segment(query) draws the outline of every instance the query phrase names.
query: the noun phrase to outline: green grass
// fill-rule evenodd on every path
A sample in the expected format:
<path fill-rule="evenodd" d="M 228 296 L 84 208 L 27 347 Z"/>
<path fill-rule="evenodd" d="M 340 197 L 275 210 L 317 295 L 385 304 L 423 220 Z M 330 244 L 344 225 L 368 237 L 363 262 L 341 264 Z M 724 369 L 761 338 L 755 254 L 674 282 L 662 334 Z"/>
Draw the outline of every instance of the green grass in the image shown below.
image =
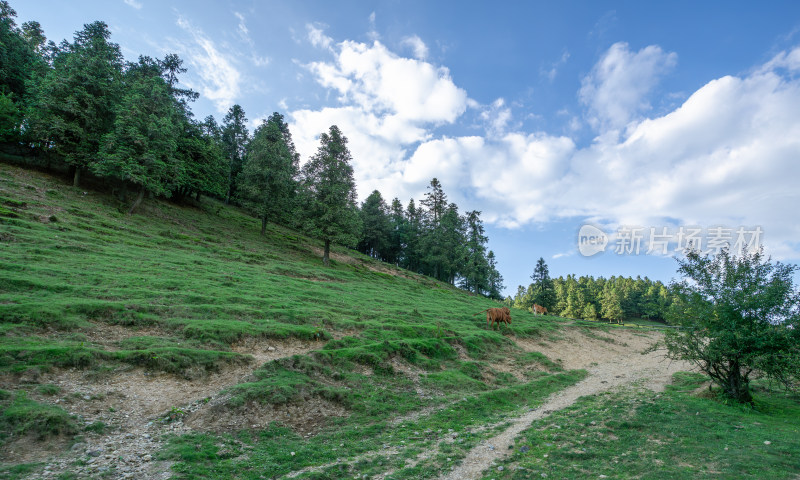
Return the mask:
<path fill-rule="evenodd" d="M 314 251 L 321 243 L 272 224 L 264 237 L 259 234 L 260 223 L 232 207 L 207 198 L 196 206 L 182 206 L 156 200 L 145 201 L 137 215 L 125 215 L 126 206 L 105 194 L 70 187 L 57 178 L 0 164 L 0 227 L 0 374 L 22 377 L 28 372 L 74 368 L 108 373 L 132 366 L 193 378 L 232 364 L 246 364 L 251 358 L 233 351 L 233 344 L 246 339 L 297 339 L 317 342 L 316 351 L 255 366 L 249 381 L 228 388 L 225 407 L 235 411 L 256 402 L 278 406 L 316 398 L 342 406 L 346 416 L 327 418 L 317 438 L 347 444 L 347 456 L 371 450 L 394 434 L 388 420 L 417 412 L 431 412 L 416 419 L 419 428 L 438 430 L 481 424 L 501 411 L 512 412 L 547 392 L 568 385 L 581 377 L 564 373 L 544 356 L 519 355 L 512 338 L 545 336 L 557 333 L 559 320 L 515 311 L 512 325 L 489 329 L 480 311 L 498 304 L 434 280 L 389 266 L 352 251 L 335 247 L 333 252 L 349 257 L 325 269 Z M 262 433 L 250 431 L 250 447 L 280 466 L 287 435 L 305 452 L 319 451 L 322 440 L 301 439 L 277 424 Z M 492 369 L 491 362 L 505 355 L 542 373 L 523 381 Z M 10 398 L 26 398 L 30 393 L 43 402 L 61 396 L 54 385 L 20 384 Z M 229 458 L 216 452 L 208 470 L 239 471 L 247 462 L 228 467 Z M 94 333 L 98 326 L 115 326 L 122 337 L 112 341 Z M 304 456 L 304 465 L 333 460 L 331 452 Z M 178 446 L 195 440 L 181 437 L 173 440 L 169 455 L 182 459 Z M 395 370 L 399 361 L 419 372 L 415 380 Z M 198 435 L 214 446 L 224 444 L 226 436 Z M 110 426 L 98 422 L 89 426 L 89 432 L 101 434 Z M 450 410 L 448 405 L 470 405 L 470 414 L 461 419 L 462 409 Z M 5 428 L 7 439 L 19 432 L 8 423 Z M 180 460 L 176 469 L 190 471 L 194 468 Z M 534 384 L 544 386 L 539 394 L 532 390 Z M 62 433 L 78 432 L 66 426 Z"/>
<path fill-rule="evenodd" d="M 24 392 L 14 393 L 0 389 L 0 440 L 4 440 L 11 435 L 31 435 L 41 439 L 54 435 L 69 435 L 79 432 L 74 418 L 61 408 L 37 402 L 28 398 Z"/>
<path fill-rule="evenodd" d="M 504 427 L 508 419 L 542 403 L 547 396 L 580 380 L 587 372 L 567 370 L 540 353 L 520 351 L 514 340 L 521 338 L 557 339 L 562 336 L 560 319 L 514 310 L 512 324 L 491 330 L 478 312 L 498 304 L 339 247 L 334 252 L 348 257 L 326 269 L 313 251 L 322 245 L 282 226 L 269 225 L 266 236 L 259 236 L 260 223 L 236 209 L 207 198 L 193 207 L 146 199 L 138 215 L 126 216 L 126 206 L 107 194 L 75 189 L 56 178 L 0 164 L 0 375 L 12 380 L 0 396 L 0 446 L 23 434 L 46 440 L 54 435 L 102 435 L 117 428 L 101 421 L 80 425 L 54 402 L 65 394 L 57 385 L 36 383 L 37 373 L 68 368 L 106 374 L 137 367 L 193 379 L 232 365 L 251 365 L 253 373 L 245 382 L 230 386 L 215 406 L 235 414 L 260 405 L 275 409 L 314 400 L 335 405 L 344 415 L 322 417 L 314 435 L 306 438 L 280 423 L 226 434 L 200 433 L 171 437 L 159 457 L 173 461 L 176 478 L 278 478 L 306 467 L 322 466 L 297 478 L 350 478 L 396 470 L 391 479 L 435 478 L 465 456 L 468 450 Z M 728 452 L 737 452 L 736 469 L 757 472 L 762 461 L 774 478 L 796 470 L 797 400 L 761 392 L 760 410 L 746 411 L 689 395 L 677 387 L 659 397 L 631 394 L 583 399 L 573 410 L 558 412 L 528 433 L 530 451 L 515 453 L 509 464 L 525 467 L 489 478 L 526 478 L 527 473 L 547 473 L 550 478 L 581 478 L 605 472 L 616 478 L 653 476 L 652 460 L 661 460 L 676 477 L 686 474 L 671 452 L 678 451 L 694 469 L 706 454 L 718 469 Z M 246 339 L 305 340 L 313 351 L 260 364 L 233 350 L 236 343 Z M 0 464 L 0 477 L 24 478 L 41 468 L 41 464 Z M 588 335 L 606 339 L 616 326 L 586 326 Z M 526 376 L 518 378 L 492 367 L 496 363 L 516 365 Z M 165 423 L 183 417 L 185 405 L 176 405 L 161 417 Z M 731 430 L 714 424 L 716 417 L 745 426 Z M 612 431 L 621 441 L 606 442 L 594 432 Z M 97 333 L 99 326 L 117 332 L 114 340 Z M 694 389 L 695 380 L 687 379 L 682 389 Z M 730 446 L 725 454 L 712 450 L 723 444 Z M 748 446 L 759 454 L 747 461 Z M 706 437 L 698 424 L 714 433 Z M 410 466 L 424 453 L 431 456 Z"/>
<path fill-rule="evenodd" d="M 714 394 L 696 392 L 706 379 L 701 374 L 678 373 L 665 393 L 659 394 L 629 391 L 584 397 L 571 407 L 534 423 L 517 441 L 514 454 L 502 463 L 503 471 L 494 470 L 482 478 L 489 479 L 564 478 L 635 478 L 640 479 L 681 478 L 721 478 L 726 479 L 795 478 L 800 468 L 800 397 L 773 390 L 763 384 L 756 387 L 756 403 L 754 408 L 728 404 Z"/>

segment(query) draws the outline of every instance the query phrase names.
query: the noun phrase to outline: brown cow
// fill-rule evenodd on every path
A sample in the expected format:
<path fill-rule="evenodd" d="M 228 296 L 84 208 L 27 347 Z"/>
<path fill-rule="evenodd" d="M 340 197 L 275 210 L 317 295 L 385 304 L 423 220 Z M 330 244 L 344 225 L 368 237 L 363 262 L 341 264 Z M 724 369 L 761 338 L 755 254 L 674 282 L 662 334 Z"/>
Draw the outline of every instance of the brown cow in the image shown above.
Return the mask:
<path fill-rule="evenodd" d="M 485 312 L 487 313 L 487 324 L 493 329 L 495 322 L 499 327 L 502 321 L 508 325 L 512 324 L 511 323 L 511 318 L 510 311 L 508 307 L 504 307 L 500 308 L 491 308 L 477 313 L 472 316 Z"/>
<path fill-rule="evenodd" d="M 548 312 L 546 308 L 546 307 L 536 304 L 534 304 L 532 308 L 534 314 L 541 315 L 546 315 Z"/>

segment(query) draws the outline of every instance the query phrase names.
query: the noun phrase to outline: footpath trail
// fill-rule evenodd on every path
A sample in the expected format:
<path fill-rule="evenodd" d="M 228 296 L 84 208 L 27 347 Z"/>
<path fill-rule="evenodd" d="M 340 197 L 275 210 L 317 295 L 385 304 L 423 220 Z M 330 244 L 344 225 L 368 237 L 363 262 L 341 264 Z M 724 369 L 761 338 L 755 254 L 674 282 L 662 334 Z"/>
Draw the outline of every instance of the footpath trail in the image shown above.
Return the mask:
<path fill-rule="evenodd" d="M 484 472 L 510 453 L 515 438 L 533 422 L 571 405 L 582 396 L 592 395 L 624 386 L 634 386 L 660 392 L 670 380 L 674 372 L 691 369 L 688 364 L 666 360 L 661 352 L 641 353 L 660 337 L 656 332 L 642 333 L 619 329 L 607 334 L 588 336 L 579 330 L 566 331 L 570 338 L 551 344 L 536 344 L 532 342 L 518 341 L 519 345 L 526 349 L 539 351 L 554 359 L 561 359 L 563 366 L 568 369 L 585 368 L 589 374 L 584 380 L 550 396 L 542 406 L 513 420 L 511 426 L 499 434 L 480 443 L 470 450 L 465 459 L 451 471 L 439 478 L 443 480 L 467 480 L 481 478 Z"/>

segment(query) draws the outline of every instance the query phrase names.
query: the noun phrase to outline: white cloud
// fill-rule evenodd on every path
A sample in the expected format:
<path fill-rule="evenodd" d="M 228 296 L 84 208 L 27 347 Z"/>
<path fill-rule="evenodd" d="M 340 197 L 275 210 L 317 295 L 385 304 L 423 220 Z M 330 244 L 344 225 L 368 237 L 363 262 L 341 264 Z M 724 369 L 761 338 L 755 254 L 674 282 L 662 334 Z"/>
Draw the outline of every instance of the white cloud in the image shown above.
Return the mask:
<path fill-rule="evenodd" d="M 270 61 L 269 57 L 258 55 L 256 52 L 256 47 L 255 43 L 250 36 L 249 31 L 246 25 L 246 18 L 239 12 L 234 12 L 234 15 L 238 20 L 237 30 L 241 39 L 249 46 L 250 52 L 250 62 L 256 66 L 263 67 L 269 65 Z"/>
<path fill-rule="evenodd" d="M 448 196 L 464 210 L 482 210 L 485 221 L 508 227 L 563 218 L 588 218 L 609 228 L 622 224 L 647 226 L 690 225 L 762 226 L 767 243 L 776 255 L 798 257 L 797 240 L 800 236 L 800 196 L 795 185 L 800 173 L 800 81 L 794 73 L 800 68 L 800 49 L 785 51 L 743 76 L 727 76 L 710 81 L 670 113 L 649 118 L 648 96 L 660 76 L 675 65 L 676 56 L 652 45 L 634 53 L 624 44 L 615 44 L 594 67 L 580 91 L 589 119 L 601 133 L 591 145 L 579 148 L 570 137 L 541 132 L 520 132 L 503 98 L 482 107 L 453 82 L 447 69 L 418 59 L 401 57 L 376 41 L 371 45 L 349 41 L 336 44 L 329 41 L 334 60 L 306 65 L 318 83 L 336 94 L 339 105 L 318 110 L 304 109 L 290 113 L 292 133 L 304 160 L 316 151 L 319 134 L 336 123 L 348 138 L 361 199 L 377 188 L 385 197 L 420 198 L 432 176 L 440 179 Z M 436 126 L 458 122 L 468 107 L 476 108 L 486 131 L 470 136 L 441 135 Z M 578 118 L 565 110 L 575 129 L 581 128 Z"/>
<path fill-rule="evenodd" d="M 558 61 L 554 62 L 548 69 L 542 69 L 541 74 L 547 77 L 550 82 L 554 81 L 557 75 L 560 68 L 567 62 L 570 57 L 569 51 L 564 51 Z"/>
<path fill-rule="evenodd" d="M 411 122 L 451 123 L 466 110 L 466 91 L 457 87 L 450 77 L 448 69 L 419 60 L 400 57 L 389 50 L 379 42 L 368 45 L 358 42 L 346 41 L 339 44 L 335 63 L 317 62 L 310 64 L 309 68 L 317 77 L 318 82 L 323 86 L 337 90 L 340 94 L 339 102 L 356 104 L 366 111 L 392 115 Z"/>
<path fill-rule="evenodd" d="M 584 78 L 579 94 L 581 102 L 588 107 L 588 121 L 594 128 L 602 131 L 620 129 L 651 108 L 647 96 L 657 83 L 660 76 L 669 71 L 677 62 L 677 54 L 664 52 L 660 47 L 652 45 L 644 48 L 637 52 L 631 52 L 627 44 L 622 41 L 610 47 L 588 76 Z"/>
<path fill-rule="evenodd" d="M 364 196 L 377 187 L 390 197 L 396 195 L 404 198 L 416 192 L 420 185 L 402 185 L 403 169 L 413 145 L 430 139 L 434 128 L 439 125 L 452 123 L 466 110 L 468 102 L 466 92 L 455 85 L 446 69 L 418 59 L 404 58 L 390 51 L 378 41 L 370 45 L 351 41 L 347 41 L 334 45 L 332 39 L 315 41 L 320 45 L 330 47 L 335 56 L 333 61 L 311 63 L 307 67 L 319 84 L 337 93 L 340 106 L 324 108 L 320 110 L 301 109 L 291 113 L 293 138 L 304 160 L 315 152 L 318 145 L 318 135 L 333 125 L 338 125 L 349 139 L 360 196 Z M 321 38 L 321 31 L 309 29 L 317 39 Z M 387 182 L 397 187 L 386 190 Z"/>
<path fill-rule="evenodd" d="M 792 71 L 796 71 L 800 70 L 800 47 L 797 47 L 788 52 L 786 51 L 781 52 L 775 56 L 767 63 L 762 67 L 761 72 L 767 72 L 771 70 L 782 68 Z"/>
<path fill-rule="evenodd" d="M 133 8 L 138 10 L 142 8 L 143 6 L 141 3 L 135 0 L 124 0 L 125 4 L 132 7 Z"/>
<path fill-rule="evenodd" d="M 418 36 L 414 35 L 412 36 L 406 37 L 402 40 L 401 44 L 409 47 L 413 53 L 414 57 L 420 60 L 425 60 L 427 57 L 429 52 L 428 48 L 422 40 Z"/>
<path fill-rule="evenodd" d="M 306 24 L 307 34 L 307 38 L 314 47 L 330 50 L 334 41 L 329 37 L 324 34 L 325 25 L 319 24 Z"/>
<path fill-rule="evenodd" d="M 371 41 L 375 41 L 380 39 L 380 35 L 377 31 L 376 24 L 376 14 L 373 10 L 369 16 L 368 21 L 369 19 L 369 31 L 367 32 L 367 36 Z"/>
<path fill-rule="evenodd" d="M 480 117 L 486 124 L 488 133 L 495 136 L 502 135 L 506 130 L 506 128 L 512 117 L 511 108 L 507 107 L 503 98 L 498 98 L 487 108 L 486 108 L 480 113 Z"/>
<path fill-rule="evenodd" d="M 216 45 L 206 36 L 202 30 L 196 27 L 180 15 L 177 20 L 177 25 L 192 37 L 193 44 L 183 46 L 184 53 L 190 63 L 195 67 L 194 71 L 200 72 L 200 85 L 192 88 L 198 88 L 203 95 L 214 103 L 218 112 L 225 113 L 235 101 L 240 92 L 241 72 L 230 62 L 230 56 L 220 51 Z"/>

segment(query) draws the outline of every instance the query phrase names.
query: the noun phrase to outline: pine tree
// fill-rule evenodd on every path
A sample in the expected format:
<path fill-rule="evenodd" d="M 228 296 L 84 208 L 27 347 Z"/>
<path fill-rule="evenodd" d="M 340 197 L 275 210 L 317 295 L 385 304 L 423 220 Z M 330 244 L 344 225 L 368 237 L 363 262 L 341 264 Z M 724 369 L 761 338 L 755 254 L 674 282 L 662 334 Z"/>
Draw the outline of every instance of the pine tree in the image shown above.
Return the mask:
<path fill-rule="evenodd" d="M 491 298 L 499 300 L 502 299 L 502 290 L 504 289 L 503 278 L 497 269 L 497 264 L 494 252 L 490 250 L 487 255 L 487 260 L 489 268 L 488 275 L 488 284 L 489 286 L 487 295 Z"/>
<path fill-rule="evenodd" d="M 240 105 L 236 104 L 231 107 L 226 115 L 223 119 L 222 134 L 222 141 L 225 153 L 229 163 L 228 170 L 228 184 L 225 202 L 227 205 L 236 192 L 236 179 L 243 166 L 246 149 L 247 144 L 249 140 L 249 133 L 246 126 L 247 122 L 244 111 Z"/>
<path fill-rule="evenodd" d="M 139 193 L 128 213 L 132 213 L 142 201 L 146 192 L 167 196 L 171 194 L 171 182 L 179 175 L 181 166 L 176 160 L 180 118 L 165 81 L 160 77 L 132 68 L 126 76 L 126 92 L 119 106 L 113 131 L 104 136 L 100 158 L 91 169 L 98 175 L 114 178 L 138 186 Z"/>
<path fill-rule="evenodd" d="M 595 305 L 592 303 L 587 303 L 583 311 L 582 318 L 588 320 L 597 320 L 597 313 Z"/>
<path fill-rule="evenodd" d="M 550 310 L 556 306 L 557 301 L 554 286 L 549 274 L 549 270 L 543 258 L 541 256 L 535 267 L 534 272 L 531 277 L 532 281 L 532 303 L 538 304 Z"/>
<path fill-rule="evenodd" d="M 612 322 L 622 323 L 624 318 L 624 312 L 622 308 L 619 294 L 616 287 L 612 282 L 605 283 L 601 301 L 601 313 L 602 317 Z"/>
<path fill-rule="evenodd" d="M 489 264 L 486 257 L 486 243 L 488 242 L 480 215 L 480 211 L 471 211 L 466 213 L 466 259 L 462 276 L 461 287 L 469 291 L 482 294 L 489 291 Z"/>
<path fill-rule="evenodd" d="M 358 250 L 368 255 L 378 259 L 385 260 L 391 234 L 391 228 L 386 205 L 379 191 L 375 189 L 362 204 L 360 214 L 363 227 L 361 240 L 359 241 Z"/>
<path fill-rule="evenodd" d="M 422 206 L 426 207 L 428 212 L 431 228 L 435 228 L 441 220 L 448 206 L 446 193 L 445 195 L 441 184 L 437 178 L 432 178 L 424 199 L 420 202 Z"/>
<path fill-rule="evenodd" d="M 329 266 L 330 248 L 331 242 L 353 247 L 357 243 L 361 227 L 356 204 L 356 196 L 350 152 L 347 148 L 347 139 L 335 124 L 328 132 L 320 135 L 320 146 L 317 152 L 302 169 L 302 201 L 304 208 L 304 228 L 308 234 L 324 241 L 323 264 Z"/>
<path fill-rule="evenodd" d="M 390 227 L 389 239 L 386 256 L 386 262 L 397 265 L 401 264 L 406 253 L 408 226 L 404 209 L 402 204 L 398 198 L 393 198 L 389 214 L 389 229 Z"/>
<path fill-rule="evenodd" d="M 406 218 L 405 249 L 402 266 L 407 269 L 421 274 L 421 246 L 423 227 L 422 211 L 416 207 L 414 200 L 411 199 L 406 210 Z"/>
<path fill-rule="evenodd" d="M 49 145 L 74 168 L 73 185 L 79 186 L 81 171 L 92 166 L 98 158 L 102 138 L 114 128 L 117 106 L 122 98 L 122 76 L 123 58 L 118 45 L 110 42 L 110 32 L 106 23 L 98 21 L 84 26 L 83 30 L 76 33 L 73 43 L 64 42 L 54 53 L 53 66 L 42 79 L 37 79 L 29 118 L 31 131 L 38 143 Z"/>
<path fill-rule="evenodd" d="M 265 234 L 267 221 L 285 220 L 287 215 L 292 209 L 292 204 L 296 191 L 296 178 L 299 168 L 297 157 L 287 144 L 284 131 L 289 132 L 282 115 L 276 112 L 257 128 L 252 139 L 247 146 L 245 162 L 236 180 L 237 188 L 237 197 L 243 206 L 261 219 L 261 235 Z"/>

